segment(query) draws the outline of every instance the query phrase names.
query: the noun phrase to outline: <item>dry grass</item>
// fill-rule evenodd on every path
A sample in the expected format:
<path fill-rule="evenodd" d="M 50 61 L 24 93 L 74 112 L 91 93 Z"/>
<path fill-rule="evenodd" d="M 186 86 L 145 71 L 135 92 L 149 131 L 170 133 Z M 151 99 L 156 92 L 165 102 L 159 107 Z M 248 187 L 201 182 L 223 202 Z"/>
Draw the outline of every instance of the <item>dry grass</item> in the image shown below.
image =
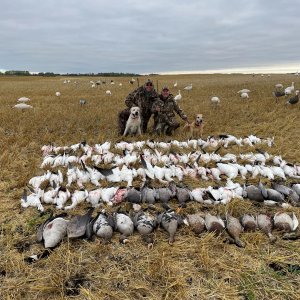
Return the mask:
<path fill-rule="evenodd" d="M 285 268 L 286 263 L 300 264 L 300 242 L 279 240 L 274 245 L 260 232 L 241 235 L 247 246 L 242 250 L 232 245 L 224 243 L 225 235 L 217 238 L 209 233 L 197 238 L 186 228 L 179 230 L 174 246 L 168 246 L 166 234 L 160 230 L 156 231 L 154 248 L 151 252 L 144 246 L 138 234 L 133 236 L 129 245 L 119 245 L 117 233 L 111 244 L 105 245 L 96 240 L 90 243 L 84 240 L 64 242 L 48 258 L 31 265 L 24 263 L 24 257 L 42 250 L 42 246 L 35 243 L 35 228 L 46 217 L 40 217 L 36 209 L 21 210 L 19 201 L 23 188 L 32 176 L 40 174 L 41 153 L 40 149 L 43 144 L 50 142 L 60 145 L 70 145 L 86 139 L 90 145 L 108 140 L 117 141 L 116 112 L 123 107 L 123 99 L 132 89 L 128 78 L 115 79 L 117 83 L 122 82 L 123 86 L 110 86 L 91 89 L 88 78 L 76 78 L 78 85 L 73 83 L 65 85 L 61 78 L 40 78 L 0 77 L 0 166 L 0 219 L 1 223 L 0 248 L 0 299 L 9 299 L 131 299 L 299 299 L 299 273 L 275 272 L 268 264 L 275 261 Z M 281 155 L 289 161 L 299 161 L 300 106 L 285 107 L 282 100 L 276 105 L 271 93 L 275 84 L 281 82 L 286 86 L 295 80 L 295 87 L 300 88 L 299 78 L 291 75 L 274 75 L 267 77 L 244 75 L 193 75 L 189 76 L 161 76 L 153 79 L 158 81 L 160 87 L 167 83 L 170 87 L 177 79 L 180 90 L 192 81 L 194 89 L 189 93 L 183 92 L 182 108 L 190 116 L 196 113 L 203 113 L 206 123 L 204 135 L 228 133 L 240 136 L 252 134 L 265 137 L 275 136 L 275 146 L 267 151 Z M 210 210 L 221 213 L 227 210 L 238 216 L 246 212 L 266 211 L 266 208 L 257 207 L 248 201 L 234 201 L 226 207 L 206 208 L 191 202 L 186 211 Z M 11 109 L 20 96 L 31 97 L 34 110 L 22 112 Z M 242 102 L 236 92 L 242 88 L 252 89 L 249 101 Z M 210 98 L 215 95 L 221 97 L 221 106 L 215 110 L 211 107 Z M 86 107 L 79 107 L 79 98 L 88 99 Z M 185 139 L 180 129 L 173 138 Z M 112 89 L 112 97 L 105 95 L 105 89 Z M 237 153 L 241 149 L 232 146 L 231 151 Z M 61 91 L 61 97 L 55 97 L 55 91 Z M 300 210 L 295 208 L 295 212 L 300 218 Z M 82 205 L 75 212 L 82 212 Z M 174 95 L 178 91 L 172 88 Z"/>

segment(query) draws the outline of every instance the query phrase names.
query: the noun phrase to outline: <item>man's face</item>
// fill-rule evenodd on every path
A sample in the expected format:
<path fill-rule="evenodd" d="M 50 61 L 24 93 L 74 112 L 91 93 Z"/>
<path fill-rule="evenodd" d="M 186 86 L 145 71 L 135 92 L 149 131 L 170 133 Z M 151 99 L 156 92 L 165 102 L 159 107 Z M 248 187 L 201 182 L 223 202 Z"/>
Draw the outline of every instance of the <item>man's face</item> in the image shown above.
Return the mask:
<path fill-rule="evenodd" d="M 147 92 L 148 92 L 152 91 L 153 87 L 153 84 L 151 82 L 147 82 L 149 83 L 146 83 L 145 87 Z"/>
<path fill-rule="evenodd" d="M 162 95 L 165 99 L 166 98 L 169 96 L 170 92 L 168 89 L 163 89 L 162 91 Z"/>

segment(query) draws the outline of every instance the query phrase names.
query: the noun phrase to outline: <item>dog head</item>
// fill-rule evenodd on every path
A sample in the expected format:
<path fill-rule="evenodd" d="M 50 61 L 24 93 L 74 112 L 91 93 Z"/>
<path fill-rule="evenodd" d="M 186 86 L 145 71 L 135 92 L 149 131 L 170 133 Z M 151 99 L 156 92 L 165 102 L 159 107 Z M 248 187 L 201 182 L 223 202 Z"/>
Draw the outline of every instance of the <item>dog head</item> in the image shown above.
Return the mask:
<path fill-rule="evenodd" d="M 130 113 L 131 118 L 138 118 L 140 114 L 140 108 L 136 106 L 132 107 L 131 106 Z"/>
<path fill-rule="evenodd" d="M 202 114 L 196 114 L 195 119 L 195 124 L 196 126 L 200 126 L 203 122 L 203 118 Z"/>

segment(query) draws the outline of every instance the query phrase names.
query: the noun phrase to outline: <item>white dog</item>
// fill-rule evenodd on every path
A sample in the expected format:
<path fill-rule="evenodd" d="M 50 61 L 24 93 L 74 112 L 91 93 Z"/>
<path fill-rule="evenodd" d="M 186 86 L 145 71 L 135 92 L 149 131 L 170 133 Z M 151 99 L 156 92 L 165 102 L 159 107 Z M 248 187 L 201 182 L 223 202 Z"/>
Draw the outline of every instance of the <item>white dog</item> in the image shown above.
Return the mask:
<path fill-rule="evenodd" d="M 127 136 L 128 134 L 135 135 L 141 135 L 141 125 L 140 108 L 135 106 L 130 109 L 130 115 L 126 123 L 126 127 L 123 136 Z"/>

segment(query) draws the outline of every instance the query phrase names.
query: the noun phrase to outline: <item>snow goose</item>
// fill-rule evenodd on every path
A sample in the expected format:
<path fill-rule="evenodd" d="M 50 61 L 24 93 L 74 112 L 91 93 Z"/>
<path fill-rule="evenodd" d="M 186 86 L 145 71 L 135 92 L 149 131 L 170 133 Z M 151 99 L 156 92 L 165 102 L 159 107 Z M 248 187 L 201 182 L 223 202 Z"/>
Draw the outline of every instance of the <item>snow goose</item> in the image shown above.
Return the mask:
<path fill-rule="evenodd" d="M 23 103 L 18 104 L 14 105 L 14 108 L 21 109 L 21 110 L 33 108 L 33 106 Z"/>
<path fill-rule="evenodd" d="M 106 95 L 111 96 L 112 94 L 110 90 L 106 90 Z"/>
<path fill-rule="evenodd" d="M 248 93 L 244 92 L 240 94 L 240 97 L 243 99 L 249 99 L 249 97 Z"/>
<path fill-rule="evenodd" d="M 176 81 L 173 86 L 176 87 L 177 87 L 177 81 Z"/>
<path fill-rule="evenodd" d="M 239 90 L 237 93 L 241 94 L 246 93 L 252 92 L 248 89 L 241 89 L 243 90 Z"/>
<path fill-rule="evenodd" d="M 294 91 L 294 82 L 291 83 L 293 84 L 285 89 L 285 94 L 287 95 L 291 95 Z"/>
<path fill-rule="evenodd" d="M 20 102 L 26 102 L 30 101 L 30 98 L 24 97 L 19 98 L 17 101 Z"/>
<path fill-rule="evenodd" d="M 58 98 L 59 96 L 60 98 L 61 94 L 60 92 L 56 92 L 55 94 Z"/>
<path fill-rule="evenodd" d="M 182 97 L 180 90 L 179 89 L 178 93 L 174 98 L 175 101 L 179 101 L 183 98 Z"/>
<path fill-rule="evenodd" d="M 187 90 L 188 92 L 192 90 L 193 86 L 192 87 L 192 83 L 187 86 L 183 88 L 185 89 L 183 90 Z"/>
<path fill-rule="evenodd" d="M 215 96 L 214 95 L 211 99 L 211 103 L 214 105 L 219 105 L 220 104 L 220 100 L 219 97 Z"/>

